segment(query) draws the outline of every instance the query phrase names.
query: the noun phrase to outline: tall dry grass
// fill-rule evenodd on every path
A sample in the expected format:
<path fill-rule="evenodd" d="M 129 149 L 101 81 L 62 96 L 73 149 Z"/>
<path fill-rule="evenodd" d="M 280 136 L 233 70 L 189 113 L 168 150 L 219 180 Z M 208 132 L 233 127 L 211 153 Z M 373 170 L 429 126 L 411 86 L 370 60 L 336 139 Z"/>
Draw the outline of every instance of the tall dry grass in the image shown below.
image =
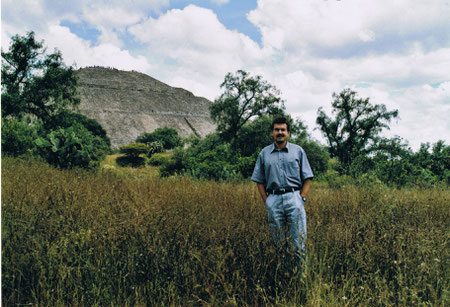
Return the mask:
<path fill-rule="evenodd" d="M 450 306 L 449 280 L 450 194 L 449 189 L 403 190 L 374 187 L 366 189 L 349 186 L 334 190 L 318 185 L 313 185 L 307 204 L 308 226 L 308 257 L 303 272 L 296 273 L 291 270 L 291 258 L 277 251 L 272 245 L 266 221 L 266 211 L 253 183 L 233 184 L 195 181 L 182 177 L 163 179 L 152 176 L 137 176 L 109 171 L 95 174 L 81 171 L 60 171 L 41 163 L 5 158 L 2 162 L 2 298 L 4 306 L 19 304 L 60 305 L 120 305 L 124 306 L 167 305 L 215 305 L 219 306 L 248 305 L 362 306 L 417 305 Z"/>

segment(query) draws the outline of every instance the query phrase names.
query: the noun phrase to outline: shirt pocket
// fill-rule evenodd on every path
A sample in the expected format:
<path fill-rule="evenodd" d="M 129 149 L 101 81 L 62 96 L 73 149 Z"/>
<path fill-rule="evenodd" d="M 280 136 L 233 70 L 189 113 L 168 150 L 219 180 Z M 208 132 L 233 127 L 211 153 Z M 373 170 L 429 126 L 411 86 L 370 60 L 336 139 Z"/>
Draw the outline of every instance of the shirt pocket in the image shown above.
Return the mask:
<path fill-rule="evenodd" d="M 299 178 L 300 176 L 300 164 L 298 159 L 294 158 L 290 159 L 289 158 L 286 162 L 286 171 L 288 176 L 291 177 Z"/>

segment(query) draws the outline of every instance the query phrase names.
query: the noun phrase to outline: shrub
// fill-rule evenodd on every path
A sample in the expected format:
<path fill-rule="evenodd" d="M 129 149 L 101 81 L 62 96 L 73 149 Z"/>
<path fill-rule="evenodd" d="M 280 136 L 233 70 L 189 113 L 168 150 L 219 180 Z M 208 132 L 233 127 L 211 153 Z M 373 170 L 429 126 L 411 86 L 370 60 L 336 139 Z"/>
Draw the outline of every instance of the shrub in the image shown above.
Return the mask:
<path fill-rule="evenodd" d="M 145 133 L 139 136 L 136 140 L 136 142 L 141 143 L 150 143 L 155 141 L 159 141 L 162 145 L 164 149 L 168 150 L 183 145 L 182 139 L 179 136 L 177 131 L 172 128 L 165 127 L 161 128 L 157 128 L 154 132 L 150 133 Z"/>
<path fill-rule="evenodd" d="M 172 175 L 179 174 L 185 171 L 185 168 L 187 156 L 186 151 L 180 148 L 177 149 L 176 148 L 170 158 L 164 161 L 163 162 L 159 170 L 161 178 L 162 177 L 167 177 Z"/>
<path fill-rule="evenodd" d="M 120 153 L 122 153 L 128 156 L 133 157 L 138 157 L 142 154 L 147 154 L 149 149 L 147 145 L 142 143 L 131 143 L 120 147 Z"/>
<path fill-rule="evenodd" d="M 333 169 L 329 169 L 325 174 L 321 174 L 317 179 L 320 181 L 323 180 L 327 183 L 330 188 L 334 189 L 338 189 L 344 186 L 353 184 L 355 180 L 351 177 L 347 175 L 340 175 L 339 172 Z"/>
<path fill-rule="evenodd" d="M 17 156 L 29 153 L 31 153 L 35 145 L 34 141 L 38 136 L 38 123 L 30 123 L 24 120 L 10 119 L 2 119 L 1 141 L 2 147 L 2 154 L 5 154 L 13 156 Z"/>
<path fill-rule="evenodd" d="M 99 123 L 95 120 L 87 117 L 81 114 L 72 112 L 67 110 L 50 118 L 45 124 L 45 128 L 49 130 L 55 130 L 58 128 L 67 128 L 77 123 L 83 126 L 95 136 L 98 136 L 103 139 L 105 143 L 109 146 L 111 145 L 109 137 L 108 138 L 107 133 Z"/>
<path fill-rule="evenodd" d="M 61 168 L 72 168 L 76 167 L 87 168 L 96 168 L 103 159 L 110 148 L 101 137 L 95 136 L 80 124 L 76 124 L 65 129 L 61 128 L 51 132 L 44 138 L 38 138 L 35 142 L 38 148 L 38 152 L 46 159 L 48 163 Z"/>
<path fill-rule="evenodd" d="M 163 165 L 163 164 L 168 162 L 170 158 L 168 156 L 158 153 L 156 153 L 152 155 L 148 162 L 150 165 L 155 166 L 159 166 Z"/>
<path fill-rule="evenodd" d="M 188 155 L 187 161 L 185 166 L 185 170 L 194 177 L 199 178 L 208 179 L 225 180 L 236 176 L 237 170 L 235 165 L 237 161 L 230 148 L 230 144 L 221 144 L 210 150 L 193 155 Z"/>
<path fill-rule="evenodd" d="M 122 167 L 141 167 L 145 166 L 146 159 L 144 157 L 136 156 L 132 156 L 124 155 L 126 156 L 121 156 L 116 158 L 116 164 Z"/>
<path fill-rule="evenodd" d="M 141 167 L 145 165 L 146 159 L 140 155 L 149 155 L 149 147 L 147 144 L 139 143 L 130 143 L 119 148 L 119 152 L 126 155 L 116 158 L 116 162 L 119 166 L 126 167 Z"/>
<path fill-rule="evenodd" d="M 157 153 L 161 153 L 165 151 L 164 150 L 162 143 L 158 141 L 154 141 L 147 144 L 148 149 L 147 156 L 149 157 L 153 157 L 151 156 Z"/>
<path fill-rule="evenodd" d="M 253 155 L 249 157 L 239 157 L 238 160 L 236 167 L 237 169 L 244 178 L 250 178 L 253 172 L 256 162 L 257 158 L 259 154 L 259 150 L 256 150 Z"/>

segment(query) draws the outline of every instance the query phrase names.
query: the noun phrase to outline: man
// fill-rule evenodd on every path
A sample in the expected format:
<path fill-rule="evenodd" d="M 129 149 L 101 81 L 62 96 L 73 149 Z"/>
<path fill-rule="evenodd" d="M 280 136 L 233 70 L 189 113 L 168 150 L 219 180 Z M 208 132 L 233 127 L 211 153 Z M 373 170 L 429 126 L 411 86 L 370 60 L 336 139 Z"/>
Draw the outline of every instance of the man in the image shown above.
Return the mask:
<path fill-rule="evenodd" d="M 273 240 L 278 247 L 281 247 L 286 240 L 289 240 L 299 260 L 304 258 L 306 250 L 305 244 L 306 238 L 306 216 L 304 208 L 304 204 L 309 190 L 313 174 L 306 155 L 304 151 L 300 146 L 287 142 L 290 132 L 290 125 L 286 118 L 280 117 L 272 121 L 271 134 L 275 142 L 264 148 L 260 153 L 255 166 L 251 179 L 257 183 L 258 190 L 268 210 L 268 215 L 269 227 Z M 286 239 L 285 231 L 289 234 Z"/>

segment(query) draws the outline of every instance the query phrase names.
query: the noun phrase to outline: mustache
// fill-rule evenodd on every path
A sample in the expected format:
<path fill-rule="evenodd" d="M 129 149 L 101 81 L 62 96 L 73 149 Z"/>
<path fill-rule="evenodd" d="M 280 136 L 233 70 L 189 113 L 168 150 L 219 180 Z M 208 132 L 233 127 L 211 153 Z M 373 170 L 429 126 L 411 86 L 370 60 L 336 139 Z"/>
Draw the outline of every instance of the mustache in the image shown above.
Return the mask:
<path fill-rule="evenodd" d="M 281 134 L 278 134 L 277 137 L 283 137 L 285 135 Z"/>

